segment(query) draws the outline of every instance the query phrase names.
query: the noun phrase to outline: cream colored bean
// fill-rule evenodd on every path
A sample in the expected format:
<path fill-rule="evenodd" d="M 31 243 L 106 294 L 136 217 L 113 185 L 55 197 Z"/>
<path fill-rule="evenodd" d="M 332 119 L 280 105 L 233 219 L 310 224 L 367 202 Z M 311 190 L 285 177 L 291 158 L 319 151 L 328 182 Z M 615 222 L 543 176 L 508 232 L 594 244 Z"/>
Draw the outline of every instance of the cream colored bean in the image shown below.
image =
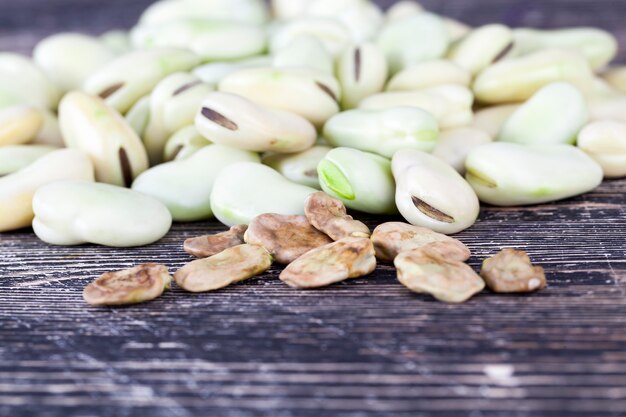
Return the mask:
<path fill-rule="evenodd" d="M 473 149 L 485 144 L 492 142 L 492 138 L 485 131 L 471 127 L 464 127 L 441 132 L 435 147 L 432 152 L 432 155 L 437 157 L 445 162 L 462 175 L 466 174 L 465 164 L 467 157 Z"/>
<path fill-rule="evenodd" d="M 352 39 L 356 42 L 363 42 L 372 39 L 376 34 L 383 22 L 383 13 L 377 5 L 369 0 L 311 0 L 306 10 L 306 15 L 311 16 L 333 18 L 344 24 L 351 34 Z"/>
<path fill-rule="evenodd" d="M 463 262 L 469 259 L 471 255 L 470 251 L 462 242 L 458 240 L 423 227 L 419 227 L 404 223 L 398 222 L 390 222 L 379 225 L 374 231 L 372 235 L 372 240 L 376 253 L 377 258 L 382 261 L 389 262 L 393 262 L 396 257 L 403 252 L 410 251 L 420 248 L 428 248 L 429 251 L 437 253 L 445 259 Z"/>
<path fill-rule="evenodd" d="M 614 88 L 625 94 L 626 94 L 626 66 L 611 68 L 604 73 L 603 78 Z"/>
<path fill-rule="evenodd" d="M 280 173 L 289 180 L 295 183 L 318 189 L 322 189 L 321 188 L 317 171 L 317 167 L 332 148 L 324 145 L 317 145 L 305 151 L 293 154 L 266 154 L 262 160 L 264 164 L 271 167 Z"/>
<path fill-rule="evenodd" d="M 227 225 L 249 224 L 254 217 L 266 213 L 272 213 L 288 215 L 304 214 L 304 202 L 309 195 L 315 193 L 316 189 L 304 186 L 291 182 L 269 167 L 256 163 L 238 163 L 229 166 L 221 171 L 214 184 L 211 196 L 211 209 L 218 220 Z"/>
<path fill-rule="evenodd" d="M 390 72 L 394 74 L 417 63 L 442 57 L 446 52 L 449 45 L 449 38 L 446 26 L 443 20 L 434 14 L 426 13 L 419 13 L 407 18 L 389 23 L 382 28 L 377 37 L 377 43 L 386 54 L 390 67 Z"/>
<path fill-rule="evenodd" d="M 610 33 L 601 29 L 581 27 L 579 28 L 570 28 L 551 30 L 541 30 L 524 28 L 514 29 L 514 36 L 515 49 L 517 54 L 528 54 L 542 49 L 551 48 L 570 48 L 579 51 L 586 59 L 594 70 L 600 69 L 614 59 L 618 51 L 618 46 L 616 38 Z"/>
<path fill-rule="evenodd" d="M 181 71 L 185 71 L 197 66 L 200 60 L 197 56 L 188 50 L 172 48 L 157 48 L 148 50 L 136 50 L 119 56 L 91 75 L 85 82 L 83 88 L 89 94 L 100 96 L 111 106 L 122 113 L 126 113 L 139 99 L 147 94 L 164 78 L 170 74 Z"/>
<path fill-rule="evenodd" d="M 48 77 L 36 65 L 30 58 L 14 53 L 4 52 L 0 54 L 0 109 L 6 107 L 14 105 L 27 105 L 45 109 L 55 109 L 60 98 L 60 92 Z"/>
<path fill-rule="evenodd" d="M 608 178 L 617 178 L 626 177 L 626 123 L 606 120 L 589 124 L 581 131 L 578 137 L 578 147 L 594 159 L 602 168 L 604 172 L 604 176 Z"/>
<path fill-rule="evenodd" d="M 416 1 L 412 0 L 402 0 L 397 2 L 396 2 L 387 10 L 386 15 L 386 21 L 388 23 L 408 18 L 418 14 L 424 12 L 424 9 L 422 5 Z"/>
<path fill-rule="evenodd" d="M 153 264 L 145 264 L 136 267 L 121 271 L 111 272 L 107 272 L 86 287 L 83 292 L 83 298 L 88 304 L 100 306 L 101 305 L 113 306 L 135 304 L 153 300 L 159 297 L 164 291 L 170 287 L 172 278 L 169 274 L 167 267 L 163 265 Z"/>
<path fill-rule="evenodd" d="M 296 114 L 284 111 L 265 108 L 243 97 L 234 94 L 215 92 L 206 96 L 196 116 L 195 125 L 199 133 L 213 142 L 246 150 L 261 152 L 293 153 L 303 151 L 312 147 L 317 137 L 315 127 L 304 118 Z"/>
<path fill-rule="evenodd" d="M 454 63 L 468 71 L 473 77 L 493 63 L 505 58 L 512 50 L 513 46 L 513 33 L 511 29 L 503 25 L 497 24 L 490 24 L 475 29 L 453 46 L 448 53 L 448 58 Z"/>
<path fill-rule="evenodd" d="M 462 86 L 469 87 L 472 78 L 469 72 L 452 62 L 445 60 L 433 60 L 416 64 L 396 74 L 388 83 L 386 89 L 388 91 L 405 91 L 418 90 L 448 84 L 457 84 Z"/>
<path fill-rule="evenodd" d="M 43 124 L 37 133 L 31 144 L 54 146 L 55 147 L 64 147 L 65 145 L 60 129 L 59 123 L 56 114 L 49 110 L 40 109 L 43 119 Z"/>
<path fill-rule="evenodd" d="M 428 152 L 432 151 L 437 142 L 439 131 L 437 120 L 427 112 L 415 107 L 397 107 L 381 110 L 352 110 L 337 114 L 328 121 L 324 128 L 324 136 L 330 145 L 338 147 L 348 147 L 379 154 L 390 159 L 399 149 L 416 149 Z"/>
<path fill-rule="evenodd" d="M 612 121 L 626 122 L 626 96 L 618 96 L 620 97 L 599 98 L 590 100 L 588 104 L 589 106 L 589 117 L 590 121 L 603 121 L 607 120 Z"/>
<path fill-rule="evenodd" d="M 43 241 L 53 245 L 75 245 L 90 243 L 113 247 L 130 247 L 148 245 L 162 238 L 169 230 L 172 220 L 168 209 L 155 199 L 132 190 L 112 185 L 82 181 L 56 181 L 38 189 L 33 198 L 33 209 L 34 213 L 33 228 L 37 236 Z"/>
<path fill-rule="evenodd" d="M 337 81 L 332 75 L 309 69 L 294 69 L 257 68 L 241 70 L 226 77 L 220 83 L 219 88 L 221 92 L 237 94 L 242 96 L 263 106 L 295 113 L 305 118 L 319 128 L 331 117 L 340 111 L 338 103 L 341 98 L 341 90 Z"/>
<path fill-rule="evenodd" d="M 114 29 L 108 31 L 101 35 L 100 34 L 99 40 L 108 48 L 113 52 L 118 55 L 128 52 L 132 49 L 129 33 L 125 30 Z"/>
<path fill-rule="evenodd" d="M 149 195 L 162 202 L 170 211 L 174 220 L 184 222 L 208 219 L 213 216 L 210 199 L 212 190 L 217 177 L 223 169 L 238 162 L 259 162 L 260 160 L 257 154 L 219 145 L 208 145 L 187 159 L 161 164 L 146 171 L 137 177 L 132 186 L 133 190 Z"/>
<path fill-rule="evenodd" d="M 196 293 L 214 291 L 259 275 L 269 269 L 272 263 L 272 256 L 262 246 L 245 244 L 229 248 L 218 254 L 205 259 L 200 259 L 189 263 L 175 273 L 174 277 L 178 286 L 187 291 Z"/>
<path fill-rule="evenodd" d="M 143 97 L 136 102 L 125 115 L 125 118 L 128 124 L 139 137 L 143 137 L 147 126 L 150 119 L 150 95 Z"/>
<path fill-rule="evenodd" d="M 525 146 L 517 144 L 500 142 L 483 145 L 477 148 L 469 155 L 466 163 L 467 173 L 466 178 L 483 202 L 499 206 L 531 205 L 568 198 L 591 191 L 601 183 L 603 175 L 602 169 L 594 160 L 579 149 L 568 145 Z"/>
<path fill-rule="evenodd" d="M 162 0 L 154 3 L 144 11 L 140 18 L 140 24 L 149 25 L 160 25 L 173 20 L 177 20 L 183 18 L 196 18 L 209 20 L 238 22 L 260 24 L 265 23 L 268 19 L 269 15 L 267 7 L 264 1 L 260 0 Z"/>
<path fill-rule="evenodd" d="M 402 92 L 388 92 L 372 95 L 361 102 L 359 108 L 364 109 L 377 110 L 405 106 L 417 107 L 429 113 L 436 118 L 441 129 L 449 129 L 468 125 L 472 123 L 473 117 L 472 109 L 473 99 L 471 91 L 465 87 L 458 85 L 443 85 L 422 90 Z"/>
<path fill-rule="evenodd" d="M 31 142 L 42 127 L 44 120 L 42 112 L 33 107 L 25 106 L 14 106 L 3 109 L 0 109 L 0 146 L 25 144 Z"/>
<path fill-rule="evenodd" d="M 151 165 L 161 163 L 166 142 L 171 135 L 181 128 L 194 124 L 195 117 L 201 107 L 202 99 L 214 89 L 208 85 L 203 83 L 200 79 L 190 73 L 174 73 L 165 78 L 155 87 L 150 96 L 150 116 L 144 132 L 143 139 Z"/>
<path fill-rule="evenodd" d="M 192 72 L 195 75 L 205 83 L 215 87 L 227 76 L 242 69 L 266 67 L 272 66 L 273 61 L 271 56 L 259 56 L 256 57 L 240 60 L 225 62 L 213 62 L 196 67 Z"/>
<path fill-rule="evenodd" d="M 291 287 L 303 289 L 319 288 L 349 279 L 362 277 L 373 272 L 376 267 L 376 261 L 374 249 L 370 239 L 350 237 L 339 240 L 311 251 L 302 256 L 285 268 L 280 275 L 280 279 Z"/>
<path fill-rule="evenodd" d="M 307 6 L 310 4 L 311 0 L 270 0 L 271 5 L 273 14 L 277 19 L 286 20 L 304 16 L 306 13 Z"/>
<path fill-rule="evenodd" d="M 6 146 L 0 146 L 0 176 L 11 174 L 20 170 L 28 166 L 40 158 L 58 149 L 57 147 L 45 145 L 10 145 Z"/>
<path fill-rule="evenodd" d="M 399 211 L 408 222 L 414 225 L 428 228 L 440 233 L 449 234 L 457 233 L 473 225 L 479 215 L 479 202 L 475 193 L 469 185 L 454 169 L 438 158 L 429 154 L 415 150 L 400 150 L 394 156 L 392 162 L 393 174 L 397 184 L 395 201 Z"/>
<path fill-rule="evenodd" d="M 394 194 L 395 184 L 391 172 L 391 165 L 389 160 L 379 155 L 345 147 L 334 149 L 328 153 L 318 166 L 318 173 L 322 189 L 328 194 L 340 200 L 349 208 L 373 214 L 396 214 L 397 210 L 394 201 Z"/>
<path fill-rule="evenodd" d="M 515 104 L 510 104 L 508 105 L 500 105 L 484 108 L 477 111 L 474 115 L 474 120 L 471 126 L 485 132 L 492 138 L 496 138 L 500 132 L 503 126 L 510 117 L 521 105 Z"/>
<path fill-rule="evenodd" d="M 371 233 L 368 227 L 360 221 L 354 220 L 352 216 L 348 215 L 345 205 L 339 200 L 334 198 L 323 192 L 318 192 L 309 196 L 305 202 L 305 214 L 307 219 L 313 227 L 329 236 L 332 240 L 337 241 L 349 237 L 362 237 L 369 238 Z"/>
<path fill-rule="evenodd" d="M 14 230 L 30 226 L 34 216 L 32 206 L 33 195 L 41 187 L 51 182 L 68 179 L 75 179 L 94 180 L 93 165 L 86 155 L 76 150 L 63 149 L 52 152 L 38 159 L 26 167 L 10 175 L 0 178 L 0 232 Z"/>
<path fill-rule="evenodd" d="M 511 115 L 502 128 L 498 136 L 499 141 L 511 142 L 530 145 L 571 144 L 575 143 L 577 134 L 587 122 L 589 117 L 586 100 L 582 94 L 573 84 L 563 82 L 549 84 L 538 91 L 524 104 Z"/>
<path fill-rule="evenodd" d="M 388 68 L 386 58 L 384 54 L 376 44 L 366 43 L 347 47 L 339 57 L 337 63 L 337 77 L 341 86 L 342 94 L 342 107 L 345 109 L 351 109 L 357 107 L 360 102 L 365 98 L 371 95 L 382 91 L 388 76 Z"/>
<path fill-rule="evenodd" d="M 296 37 L 287 45 L 283 48 L 275 52 L 272 63 L 273 66 L 279 68 L 307 68 L 331 74 L 334 72 L 334 58 L 318 38 L 312 35 L 305 34 Z"/>
<path fill-rule="evenodd" d="M 451 18 L 443 17 L 444 23 L 448 34 L 449 40 L 450 45 L 452 45 L 460 40 L 469 34 L 472 29 L 470 26 L 465 24 L 460 21 Z"/>
<path fill-rule="evenodd" d="M 340 22 L 332 18 L 316 17 L 301 17 L 285 22 L 270 38 L 270 51 L 275 52 L 283 49 L 289 45 L 294 39 L 303 35 L 309 35 L 318 39 L 332 56 L 335 57 L 345 49 L 352 41 L 350 30 Z"/>
<path fill-rule="evenodd" d="M 463 303 L 484 289 L 486 283 L 466 264 L 461 262 L 448 260 L 426 249 L 422 248 L 402 253 L 393 261 L 397 269 L 398 279 L 401 283 L 413 292 L 429 294 L 441 301 L 448 303 Z"/>
<path fill-rule="evenodd" d="M 214 21 L 197 18 L 186 18 L 171 21 L 156 25 L 141 25 L 134 28 L 131 33 L 131 39 L 134 46 L 139 49 L 144 48 L 164 47 L 187 48 L 198 56 L 204 61 L 214 61 L 240 59 L 257 55 L 265 51 L 266 47 L 266 34 L 261 26 L 243 23 L 237 23 L 221 21 Z"/>
<path fill-rule="evenodd" d="M 44 39 L 37 44 L 33 52 L 33 59 L 46 75 L 63 92 L 80 89 L 89 76 L 113 59 L 116 54 L 97 38 L 91 36 L 75 33 L 59 33 Z"/>
<path fill-rule="evenodd" d="M 59 121 L 66 145 L 70 148 L 79 149 L 89 155 L 95 166 L 96 177 L 97 181 L 123 186 L 130 186 L 134 178 L 148 168 L 148 161 L 145 149 L 141 141 L 134 131 L 130 128 L 122 116 L 100 99 L 80 92 L 71 92 L 64 97 L 59 107 Z"/>
<path fill-rule="evenodd" d="M 200 135 L 194 125 L 191 125 L 181 129 L 171 136 L 166 143 L 163 156 L 163 161 L 168 162 L 175 160 L 183 160 L 188 158 L 201 149 L 211 144 L 212 142 Z"/>
<path fill-rule="evenodd" d="M 589 65 L 581 54 L 573 50 L 561 49 L 546 49 L 518 58 L 498 62 L 482 71 L 475 80 L 473 88 L 476 100 L 485 103 L 500 103 L 525 101 L 541 88 L 553 82 L 564 81 L 572 83 L 584 93 L 589 92 L 592 88 L 593 75 Z"/>

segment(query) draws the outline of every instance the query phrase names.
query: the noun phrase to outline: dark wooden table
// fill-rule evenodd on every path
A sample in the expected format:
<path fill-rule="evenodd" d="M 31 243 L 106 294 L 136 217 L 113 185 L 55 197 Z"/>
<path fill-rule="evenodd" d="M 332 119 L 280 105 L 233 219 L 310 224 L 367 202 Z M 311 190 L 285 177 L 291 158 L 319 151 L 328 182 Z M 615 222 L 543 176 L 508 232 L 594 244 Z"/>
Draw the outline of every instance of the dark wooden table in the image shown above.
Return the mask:
<path fill-rule="evenodd" d="M 557 203 L 527 208 L 484 208 L 476 226 L 458 236 L 475 252 L 470 263 L 477 269 L 483 258 L 504 247 L 524 248 L 548 273 L 550 288 L 532 296 L 501 296 L 485 292 L 464 305 L 450 306 L 410 292 L 397 283 L 392 267 L 382 264 L 375 274 L 318 291 L 296 291 L 277 280 L 279 270 L 212 294 L 190 295 L 175 288 L 153 303 L 127 308 L 91 308 L 82 303 L 81 288 L 99 274 L 145 262 L 163 262 L 174 270 L 191 259 L 180 248 L 184 238 L 222 229 L 217 223 L 178 224 L 164 240 L 147 248 L 123 250 L 89 246 L 66 248 L 43 245 L 28 230 L 0 235 L 0 417 L 176 416 L 281 417 L 461 416 L 480 417 L 579 417 L 626 416 L 626 180 L 608 181 L 591 194 Z M 65 21 L 54 7 L 73 2 L 24 0 L 19 3 L 0 1 L 1 9 L 21 13 L 35 3 L 49 10 L 54 21 Z M 582 10 L 601 3 L 608 23 L 616 20 L 606 9 L 621 10 L 620 25 L 624 25 L 625 1 L 553 2 Z M 489 10 L 488 16 L 506 15 L 522 2 L 480 1 L 476 10 Z M 39 36 L 57 24 L 36 26 L 32 22 L 19 28 Z M 13 49 L 30 49 L 32 39 L 14 35 Z M 445 3 L 454 13 L 470 4 L 460 0 Z M 121 1 L 111 1 L 110 16 L 122 16 Z M 124 1 L 134 14 L 141 2 Z M 371 226 L 387 219 L 365 217 Z M 73 1 L 95 10 L 96 2 Z M 108 21 L 102 14 L 93 17 L 96 24 Z M 571 17 L 572 9 L 564 8 L 558 12 Z M 4 45 L 11 44 L 4 24 Z M 468 20 L 479 23 L 480 16 L 472 14 Z M 71 8 L 66 11 L 70 17 L 79 12 Z M 40 11 L 32 9 L 36 22 Z"/>

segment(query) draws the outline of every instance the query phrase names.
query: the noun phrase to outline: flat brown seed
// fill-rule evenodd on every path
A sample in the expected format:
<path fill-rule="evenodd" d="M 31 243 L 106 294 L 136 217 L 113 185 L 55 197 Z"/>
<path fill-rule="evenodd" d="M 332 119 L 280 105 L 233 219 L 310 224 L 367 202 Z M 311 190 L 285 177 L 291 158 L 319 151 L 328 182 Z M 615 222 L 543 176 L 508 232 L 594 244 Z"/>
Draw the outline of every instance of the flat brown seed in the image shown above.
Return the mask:
<path fill-rule="evenodd" d="M 394 262 L 397 269 L 398 280 L 407 288 L 414 292 L 429 294 L 441 301 L 449 303 L 463 303 L 484 289 L 485 283 L 471 267 L 462 262 L 446 260 L 428 248 L 421 248 L 401 253 L 396 258 Z"/>
<path fill-rule="evenodd" d="M 262 246 L 244 244 L 229 248 L 211 257 L 197 260 L 187 264 L 175 273 L 174 278 L 178 286 L 190 292 L 206 292 L 216 290 L 250 278 L 262 273 L 269 269 L 272 263 L 272 256 Z"/>
<path fill-rule="evenodd" d="M 372 273 L 376 267 L 376 260 L 373 247 L 370 239 L 349 237 L 326 245 L 308 252 L 286 267 L 280 275 L 280 279 L 292 287 L 306 289 L 323 287 L 352 278 L 357 278 Z"/>
<path fill-rule="evenodd" d="M 185 240 L 184 245 L 184 251 L 193 256 L 200 258 L 206 258 L 217 254 L 229 248 L 243 244 L 244 244 L 244 235 L 248 227 L 247 225 L 238 225 L 232 227 L 229 231 L 211 235 L 206 235 Z"/>
<path fill-rule="evenodd" d="M 120 166 L 125 186 L 130 187 L 133 181 L 133 176 L 131 164 L 126 151 L 124 148 L 120 148 L 118 153 L 119 155 Z"/>
<path fill-rule="evenodd" d="M 235 131 L 238 130 L 238 125 L 234 122 L 221 114 L 207 107 L 203 107 L 201 110 L 201 114 L 206 118 L 219 125 L 229 130 Z"/>
<path fill-rule="evenodd" d="M 268 250 L 274 257 L 276 261 L 281 264 L 289 264 L 304 254 L 311 250 L 330 243 L 331 239 L 326 235 L 313 227 L 308 221 L 305 216 L 293 215 L 264 214 L 256 217 L 251 222 L 245 235 L 245 239 L 246 243 L 255 244 L 262 246 Z"/>
<path fill-rule="evenodd" d="M 400 253 L 428 246 L 430 250 L 434 251 L 444 258 L 450 260 L 464 262 L 471 256 L 470 250 L 460 241 L 451 237 L 433 231 L 429 229 L 399 222 L 390 222 L 379 225 L 373 232 L 372 239 L 378 259 L 385 262 L 392 262 Z"/>
<path fill-rule="evenodd" d="M 312 226 L 329 236 L 336 241 L 348 237 L 369 237 L 371 233 L 368 227 L 363 223 L 353 219 L 353 217 L 348 215 L 345 205 L 339 200 L 334 198 L 323 192 L 318 192 L 309 196 L 305 202 L 305 213 L 306 217 Z"/>
<path fill-rule="evenodd" d="M 86 302 L 92 305 L 120 305 L 135 304 L 152 300 L 160 296 L 163 292 L 165 288 L 169 288 L 171 281 L 171 277 L 166 266 L 157 264 L 143 264 L 130 269 L 114 272 L 109 272 L 104 274 L 86 287 L 83 292 L 83 297 Z"/>
<path fill-rule="evenodd" d="M 99 97 L 103 99 L 106 99 L 111 96 L 125 85 L 125 83 L 121 82 L 116 84 L 115 84 L 108 87 L 99 93 Z"/>
<path fill-rule="evenodd" d="M 439 210 L 420 199 L 412 195 L 412 201 L 416 208 L 421 211 L 425 215 L 438 221 L 451 224 L 455 222 L 454 218 Z"/>
<path fill-rule="evenodd" d="M 316 81 L 316 84 L 319 88 L 333 99 L 333 101 L 337 101 L 337 97 L 335 94 L 329 87 L 322 83 Z"/>
<path fill-rule="evenodd" d="M 482 265 L 481 274 L 490 289 L 497 293 L 521 293 L 537 291 L 545 288 L 547 284 L 544 269 L 538 266 L 533 266 L 531 261 L 526 252 L 508 248 L 503 250 L 496 255 L 485 260 Z"/>

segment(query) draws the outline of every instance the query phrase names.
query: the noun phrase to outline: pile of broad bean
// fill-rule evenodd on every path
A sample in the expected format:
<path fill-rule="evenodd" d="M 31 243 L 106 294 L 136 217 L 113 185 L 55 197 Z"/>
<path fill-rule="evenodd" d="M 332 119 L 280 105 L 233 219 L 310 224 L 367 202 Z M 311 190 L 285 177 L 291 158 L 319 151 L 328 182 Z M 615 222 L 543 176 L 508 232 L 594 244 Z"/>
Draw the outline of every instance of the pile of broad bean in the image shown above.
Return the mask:
<path fill-rule="evenodd" d="M 274 0 L 269 7 L 263 0 L 160 0 L 148 8 L 131 31 L 113 31 L 98 37 L 64 32 L 41 40 L 30 57 L 7 52 L 0 55 L 0 232 L 32 226 L 38 238 L 52 245 L 97 244 L 120 247 L 147 245 L 165 236 L 173 222 L 189 222 L 216 218 L 226 225 L 239 227 L 261 221 L 266 214 L 285 216 L 282 227 L 270 218 L 273 239 L 225 237 L 247 246 L 226 245 L 212 255 L 241 260 L 240 275 L 219 274 L 217 288 L 266 270 L 282 251 L 272 251 L 286 224 L 317 242 L 289 253 L 284 279 L 290 285 L 306 288 L 320 286 L 309 267 L 330 258 L 350 266 L 322 276 L 323 285 L 372 272 L 377 254 L 366 227 L 355 235 L 326 230 L 305 215 L 306 203 L 321 189 L 334 200 L 332 213 L 347 208 L 373 214 L 399 214 L 418 230 L 450 235 L 471 227 L 479 216 L 480 202 L 501 206 L 532 205 L 571 197 L 593 190 L 605 178 L 626 177 L 626 68 L 609 67 L 619 48 L 613 35 L 598 28 L 569 28 L 553 30 L 513 29 L 496 23 L 474 28 L 426 11 L 416 2 L 400 1 L 385 13 L 369 0 Z M 445 261 L 459 263 L 440 269 L 446 254 L 431 252 L 394 254 L 401 281 L 411 289 L 414 276 L 470 276 L 460 297 L 444 295 L 443 300 L 460 301 L 484 287 L 462 266 L 467 257 Z M 198 278 L 198 264 L 181 269 L 179 284 L 192 290 L 214 290 L 215 284 Z M 505 253 L 495 261 L 527 271 L 531 261 L 517 253 Z M 164 270 L 151 266 L 140 270 L 161 278 Z M 530 290 L 545 286 L 545 278 L 533 278 Z M 344 259 L 348 252 L 359 259 Z"/>

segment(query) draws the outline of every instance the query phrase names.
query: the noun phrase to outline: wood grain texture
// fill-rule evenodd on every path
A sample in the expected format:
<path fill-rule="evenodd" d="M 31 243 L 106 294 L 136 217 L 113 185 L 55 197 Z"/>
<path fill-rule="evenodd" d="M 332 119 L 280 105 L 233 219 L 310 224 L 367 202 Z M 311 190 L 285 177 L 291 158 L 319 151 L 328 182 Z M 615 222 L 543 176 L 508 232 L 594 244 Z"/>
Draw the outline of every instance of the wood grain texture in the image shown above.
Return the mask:
<path fill-rule="evenodd" d="M 161 241 L 144 249 L 112 249 L 88 245 L 70 248 L 45 246 L 28 230 L 0 235 L 0 417 L 190 416 L 265 417 L 626 417 L 626 180 L 608 181 L 591 194 L 556 203 L 526 208 L 483 208 L 478 224 L 458 236 L 474 251 L 470 264 L 478 270 L 481 260 L 504 247 L 523 248 L 547 271 L 550 287 L 543 292 L 527 296 L 507 296 L 482 293 L 466 304 L 453 307 L 410 292 L 397 283 L 393 267 L 381 264 L 374 275 L 315 291 L 297 291 L 278 281 L 279 268 L 273 267 L 267 274 L 212 294 L 190 295 L 175 287 L 153 303 L 125 308 L 91 308 L 82 303 L 81 288 L 102 273 L 146 262 L 163 262 L 174 271 L 192 259 L 181 250 L 184 238 L 226 229 L 215 222 L 178 225 Z M 128 28 L 148 1 L 22 0 L 18 2 L 0 0 L 0 49 L 28 51 L 40 37 L 63 28 L 98 33 L 112 26 Z M 513 25 L 552 26 L 586 24 L 606 27 L 623 36 L 626 1 L 528 0 L 435 1 L 422 2 L 435 10 L 475 24 L 501 20 Z M 391 218 L 358 216 L 372 227 Z"/>

